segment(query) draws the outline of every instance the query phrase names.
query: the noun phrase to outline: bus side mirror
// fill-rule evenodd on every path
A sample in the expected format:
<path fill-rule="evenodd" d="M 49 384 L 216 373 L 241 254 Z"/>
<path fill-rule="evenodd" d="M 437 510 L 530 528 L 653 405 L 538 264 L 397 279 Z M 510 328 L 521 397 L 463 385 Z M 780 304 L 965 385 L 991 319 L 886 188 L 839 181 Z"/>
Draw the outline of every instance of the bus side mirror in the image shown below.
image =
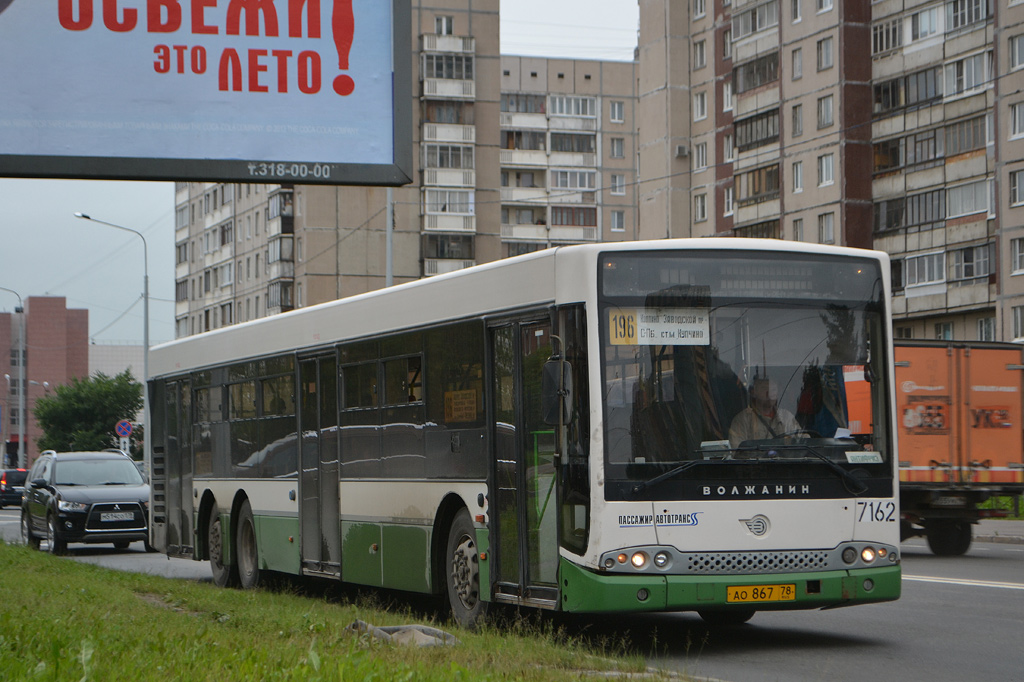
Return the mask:
<path fill-rule="evenodd" d="M 572 390 L 572 366 L 557 357 L 546 361 L 542 371 L 541 400 L 542 416 L 545 424 L 555 426 L 571 422 Z M 560 420 L 559 413 L 560 405 L 562 411 Z"/>

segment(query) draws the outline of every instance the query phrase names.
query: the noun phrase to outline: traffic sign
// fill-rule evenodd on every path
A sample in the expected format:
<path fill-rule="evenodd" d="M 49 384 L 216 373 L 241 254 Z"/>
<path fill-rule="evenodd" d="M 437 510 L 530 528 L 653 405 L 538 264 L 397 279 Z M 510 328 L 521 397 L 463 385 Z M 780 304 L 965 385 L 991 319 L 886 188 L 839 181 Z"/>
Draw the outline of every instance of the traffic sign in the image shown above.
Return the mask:
<path fill-rule="evenodd" d="M 115 430 L 117 435 L 122 438 L 126 438 L 131 435 L 132 429 L 131 421 L 125 420 L 120 420 L 116 425 Z"/>

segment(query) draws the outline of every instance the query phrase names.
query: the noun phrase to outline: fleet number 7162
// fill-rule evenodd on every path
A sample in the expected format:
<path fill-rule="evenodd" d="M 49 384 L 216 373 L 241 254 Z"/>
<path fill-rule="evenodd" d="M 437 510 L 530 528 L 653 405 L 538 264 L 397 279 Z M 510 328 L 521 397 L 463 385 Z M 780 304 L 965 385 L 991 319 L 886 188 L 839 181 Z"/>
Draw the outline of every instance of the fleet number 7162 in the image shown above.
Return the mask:
<path fill-rule="evenodd" d="M 887 523 L 896 521 L 896 506 L 894 501 L 858 501 L 857 504 L 859 511 L 857 521 L 861 523 L 866 522 L 880 522 Z"/>

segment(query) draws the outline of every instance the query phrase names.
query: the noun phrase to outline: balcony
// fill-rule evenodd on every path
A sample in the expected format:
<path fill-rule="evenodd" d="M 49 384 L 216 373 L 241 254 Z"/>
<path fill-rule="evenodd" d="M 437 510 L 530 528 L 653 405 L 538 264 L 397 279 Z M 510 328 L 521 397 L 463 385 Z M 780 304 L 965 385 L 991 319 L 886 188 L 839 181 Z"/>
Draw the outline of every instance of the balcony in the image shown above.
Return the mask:
<path fill-rule="evenodd" d="M 476 229 L 476 215 L 442 214 L 424 214 L 423 221 L 424 230 L 429 231 L 475 233 Z"/>
<path fill-rule="evenodd" d="M 268 277 L 271 281 L 283 279 L 293 279 L 295 270 L 293 262 L 283 261 L 269 263 L 269 275 Z"/>
<path fill-rule="evenodd" d="M 475 38 L 449 35 L 425 34 L 421 35 L 422 43 L 422 52 L 458 53 L 467 54 L 471 54 L 475 53 Z"/>
<path fill-rule="evenodd" d="M 502 203 L 546 203 L 547 199 L 547 191 L 542 187 L 502 187 L 500 194 Z"/>
<path fill-rule="evenodd" d="M 424 78 L 422 85 L 422 96 L 430 98 L 442 98 L 472 100 L 476 98 L 474 80 L 466 80 L 431 78 Z"/>
<path fill-rule="evenodd" d="M 562 242 L 596 242 L 598 239 L 598 229 L 594 226 L 562 226 L 552 225 L 549 232 L 549 237 L 551 241 Z"/>
<path fill-rule="evenodd" d="M 583 192 L 567 189 L 551 188 L 550 193 L 551 199 L 561 204 L 596 204 L 596 191 L 583 191 Z"/>
<path fill-rule="evenodd" d="M 475 126 L 453 124 L 423 123 L 422 142 L 462 143 L 475 143 L 476 137 L 475 133 L 476 129 Z"/>
<path fill-rule="evenodd" d="M 475 187 L 476 181 L 475 170 L 471 169 L 437 169 L 429 168 L 423 170 L 423 186 L 466 187 Z"/>
<path fill-rule="evenodd" d="M 550 117 L 550 128 L 554 131 L 577 131 L 592 132 L 597 130 L 597 119 L 592 117 L 568 116 L 560 115 Z"/>
<path fill-rule="evenodd" d="M 538 113 L 502 112 L 500 115 L 500 126 L 504 128 L 527 129 L 535 129 L 546 130 L 548 127 L 548 120 L 546 114 Z"/>
<path fill-rule="evenodd" d="M 541 241 L 546 242 L 548 239 L 548 230 L 546 224 L 502 224 L 501 229 L 501 237 L 503 240 L 516 241 Z"/>
<path fill-rule="evenodd" d="M 449 273 L 472 267 L 476 264 L 474 260 L 448 259 L 431 259 L 429 258 L 424 260 L 424 276 L 431 276 Z"/>
<path fill-rule="evenodd" d="M 597 157 L 596 153 L 565 152 L 551 152 L 550 157 L 550 165 L 563 167 L 576 168 L 586 167 L 593 168 L 597 166 Z"/>
<path fill-rule="evenodd" d="M 547 166 L 549 161 L 546 150 L 535 150 L 501 149 L 499 161 L 501 166 L 530 167 Z"/>

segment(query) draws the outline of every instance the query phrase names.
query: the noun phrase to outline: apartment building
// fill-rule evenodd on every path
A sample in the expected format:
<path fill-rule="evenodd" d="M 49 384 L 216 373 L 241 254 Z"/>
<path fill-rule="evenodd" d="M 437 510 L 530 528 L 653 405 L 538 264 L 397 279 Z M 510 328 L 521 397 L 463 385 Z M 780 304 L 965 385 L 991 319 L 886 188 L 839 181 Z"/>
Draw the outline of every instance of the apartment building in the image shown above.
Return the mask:
<path fill-rule="evenodd" d="M 429 5 L 413 2 L 413 135 L 418 166 L 413 183 L 397 188 L 187 183 L 176 184 L 176 337 L 185 336 L 386 286 L 388 272 L 397 284 L 559 244 L 636 238 L 636 63 L 500 57 L 498 0 L 439 0 Z M 393 215 L 389 251 L 387 216 Z"/>
<path fill-rule="evenodd" d="M 1017 189 L 1024 176 L 1024 98 L 1019 94 L 1024 80 L 1024 3 L 1004 0 L 947 0 L 942 2 L 809 0 L 700 0 L 640 0 L 640 231 L 643 236 L 758 236 L 883 249 L 893 257 L 894 327 L 896 337 L 1024 341 L 1024 196 Z"/>

